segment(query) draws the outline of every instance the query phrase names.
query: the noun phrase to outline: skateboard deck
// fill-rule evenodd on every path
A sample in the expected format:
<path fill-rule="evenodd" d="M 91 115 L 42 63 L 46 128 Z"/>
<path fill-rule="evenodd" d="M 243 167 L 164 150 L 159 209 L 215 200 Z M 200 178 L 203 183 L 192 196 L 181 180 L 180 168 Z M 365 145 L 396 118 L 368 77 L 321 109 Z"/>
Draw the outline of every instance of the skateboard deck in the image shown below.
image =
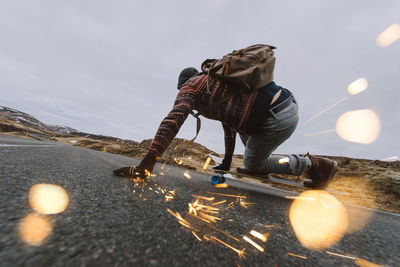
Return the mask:
<path fill-rule="evenodd" d="M 305 189 L 311 190 L 312 188 L 307 187 L 302 183 L 283 179 L 277 178 L 272 177 L 268 175 L 255 175 L 239 173 L 234 171 L 232 171 L 214 170 L 214 174 L 211 178 L 211 183 L 215 185 L 216 184 L 225 183 L 226 178 L 225 176 L 226 174 L 230 174 L 235 176 L 238 177 L 233 179 L 240 179 L 244 177 L 246 177 L 260 180 L 267 181 L 272 183 L 286 185 L 286 186 L 299 187 Z M 348 193 L 333 190 L 327 188 L 322 190 L 327 192 L 335 194 L 348 195 Z"/>

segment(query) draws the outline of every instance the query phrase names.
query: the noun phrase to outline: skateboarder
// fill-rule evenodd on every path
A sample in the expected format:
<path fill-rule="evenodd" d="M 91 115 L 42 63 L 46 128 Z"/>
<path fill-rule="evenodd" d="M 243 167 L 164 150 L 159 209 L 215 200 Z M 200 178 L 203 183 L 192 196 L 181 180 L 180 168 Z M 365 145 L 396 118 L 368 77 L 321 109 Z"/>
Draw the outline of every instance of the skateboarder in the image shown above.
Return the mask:
<path fill-rule="evenodd" d="M 236 135 L 238 132 L 245 147 L 243 166 L 238 168 L 237 172 L 252 174 L 266 174 L 270 173 L 300 175 L 304 173 L 312 182 L 305 182 L 305 186 L 317 189 L 325 188 L 333 178 L 337 169 L 337 162 L 326 158 L 309 155 L 302 156 L 294 154 L 284 155 L 272 155 L 273 151 L 293 134 L 298 122 L 298 105 L 293 95 L 288 89 L 278 86 L 275 82 L 271 82 L 258 90 L 237 94 L 223 103 L 219 104 L 225 98 L 227 87 L 225 83 L 204 73 L 199 73 L 194 67 L 183 69 L 178 78 L 178 93 L 173 108 L 162 121 L 146 155 L 137 167 L 125 167 L 114 171 L 114 175 L 129 177 L 147 177 L 155 164 L 169 145 L 192 110 L 196 110 L 203 116 L 207 118 L 221 121 L 225 136 L 225 155 L 222 163 L 213 169 L 230 170 L 235 144 Z M 288 162 L 281 164 L 279 160 L 285 157 L 289 158 Z"/>

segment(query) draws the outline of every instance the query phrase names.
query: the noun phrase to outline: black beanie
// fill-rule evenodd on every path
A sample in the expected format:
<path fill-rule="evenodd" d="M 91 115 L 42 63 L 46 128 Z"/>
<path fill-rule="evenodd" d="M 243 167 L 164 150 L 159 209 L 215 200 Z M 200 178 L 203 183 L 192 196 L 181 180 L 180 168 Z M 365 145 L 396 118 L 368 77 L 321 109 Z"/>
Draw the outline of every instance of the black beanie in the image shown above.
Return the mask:
<path fill-rule="evenodd" d="M 193 76 L 199 73 L 197 69 L 193 67 L 189 67 L 182 70 L 179 76 L 178 81 L 177 89 L 179 90 L 182 85 L 189 79 Z"/>

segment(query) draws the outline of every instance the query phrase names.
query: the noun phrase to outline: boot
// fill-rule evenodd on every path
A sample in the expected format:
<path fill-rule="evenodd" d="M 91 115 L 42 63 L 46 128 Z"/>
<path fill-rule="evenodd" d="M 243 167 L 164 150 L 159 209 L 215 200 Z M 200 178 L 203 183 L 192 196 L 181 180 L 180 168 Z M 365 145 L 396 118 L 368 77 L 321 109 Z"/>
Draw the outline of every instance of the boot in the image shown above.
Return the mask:
<path fill-rule="evenodd" d="M 262 173 L 250 171 L 244 167 L 237 167 L 237 169 L 236 169 L 238 173 L 246 175 L 247 173 L 247 175 L 258 176 L 264 176 L 269 174 L 266 173 Z"/>
<path fill-rule="evenodd" d="M 305 176 L 311 179 L 313 181 L 304 181 L 304 186 L 314 189 L 322 189 L 326 188 L 333 179 L 335 175 L 338 168 L 337 161 L 331 160 L 327 158 L 314 156 L 307 153 L 307 155 L 310 160 L 312 164 L 310 168 L 305 171 Z"/>

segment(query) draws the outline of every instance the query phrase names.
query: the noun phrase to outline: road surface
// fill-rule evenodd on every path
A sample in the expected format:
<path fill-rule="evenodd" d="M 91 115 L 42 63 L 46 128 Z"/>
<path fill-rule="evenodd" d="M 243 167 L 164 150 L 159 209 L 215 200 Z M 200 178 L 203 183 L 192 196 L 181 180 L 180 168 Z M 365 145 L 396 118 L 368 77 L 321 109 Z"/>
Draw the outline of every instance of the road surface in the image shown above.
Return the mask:
<path fill-rule="evenodd" d="M 157 164 L 154 173 L 164 172 L 151 179 L 151 184 L 145 187 L 143 193 L 138 187 L 134 188 L 133 181 L 111 175 L 113 169 L 139 163 L 135 159 L 58 143 L 25 139 L 0 135 L 0 266 L 217 266 L 344 266 L 357 266 L 352 259 L 327 254 L 326 251 L 360 258 L 386 266 L 400 266 L 400 216 L 393 214 L 375 211 L 370 220 L 361 230 L 347 234 L 333 247 L 320 251 L 312 251 L 303 247 L 297 239 L 289 223 L 288 214 L 292 200 L 283 198 L 288 192 L 272 189 L 267 186 L 250 184 L 240 181 L 229 181 L 229 188 L 216 188 L 210 184 L 210 175 L 190 171 L 190 180 L 185 175 L 183 169 Z M 199 241 L 170 214 L 167 209 L 185 215 L 188 210 L 188 203 L 194 200 L 193 195 L 209 196 L 211 192 L 247 196 L 246 201 L 254 204 L 246 208 L 236 203 L 224 212 L 222 219 L 215 226 L 240 239 L 240 243 L 218 232 L 209 232 L 235 248 L 245 248 L 246 258 L 242 258 L 234 251 L 222 244 L 205 240 Z M 41 245 L 30 245 L 23 241 L 21 235 L 21 221 L 34 211 L 30 205 L 28 194 L 31 187 L 42 183 L 59 185 L 67 191 L 70 203 L 64 212 L 46 216 L 52 224 L 52 231 Z M 251 236 L 248 232 L 253 229 L 260 231 L 261 227 L 270 233 L 267 243 L 258 242 L 266 251 L 261 252 L 243 240 L 243 235 Z M 161 190 L 175 190 L 176 194 L 171 201 L 166 202 Z M 353 216 L 365 213 L 365 209 L 347 206 Z M 274 225 L 270 230 L 263 225 Z M 287 253 L 303 256 L 297 258 Z M 223 197 L 229 201 L 235 198 Z"/>

